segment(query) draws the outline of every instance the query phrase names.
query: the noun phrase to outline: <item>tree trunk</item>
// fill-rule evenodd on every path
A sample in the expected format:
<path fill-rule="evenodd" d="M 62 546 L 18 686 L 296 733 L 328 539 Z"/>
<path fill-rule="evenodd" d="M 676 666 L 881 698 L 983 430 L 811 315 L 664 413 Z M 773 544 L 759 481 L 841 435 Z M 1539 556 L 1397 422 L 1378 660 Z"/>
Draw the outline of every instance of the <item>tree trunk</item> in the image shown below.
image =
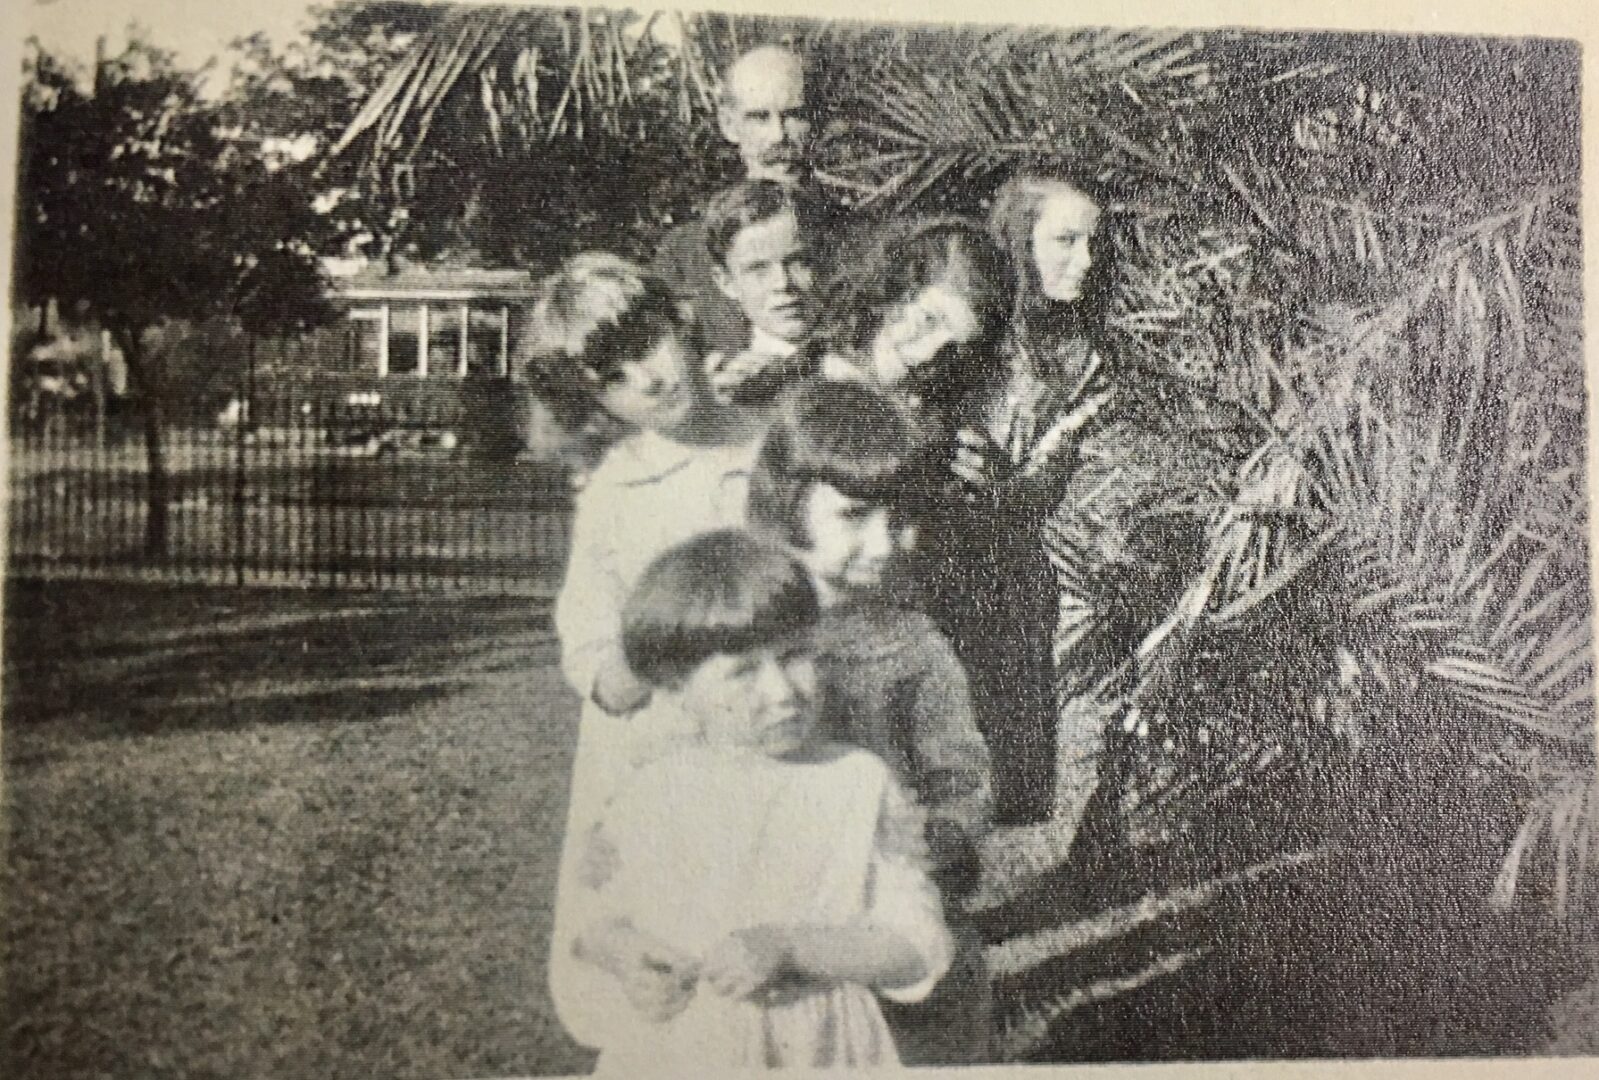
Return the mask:
<path fill-rule="evenodd" d="M 129 379 L 139 393 L 147 458 L 147 512 L 144 545 L 144 552 L 147 557 L 159 557 L 167 552 L 169 487 L 164 448 L 164 416 L 160 392 L 153 372 L 149 370 L 142 331 L 125 330 L 115 333 L 124 356 Z"/>
<path fill-rule="evenodd" d="M 146 398 L 144 406 L 144 432 L 148 467 L 147 512 L 144 549 L 147 556 L 156 557 L 166 554 L 168 531 L 168 481 L 163 442 L 163 411 L 159 397 Z"/>
<path fill-rule="evenodd" d="M 102 452 L 106 449 L 106 420 L 109 374 L 109 337 L 103 329 L 97 336 L 100 346 L 99 356 L 90 368 L 91 376 L 90 380 L 94 412 L 95 441 L 96 449 Z"/>

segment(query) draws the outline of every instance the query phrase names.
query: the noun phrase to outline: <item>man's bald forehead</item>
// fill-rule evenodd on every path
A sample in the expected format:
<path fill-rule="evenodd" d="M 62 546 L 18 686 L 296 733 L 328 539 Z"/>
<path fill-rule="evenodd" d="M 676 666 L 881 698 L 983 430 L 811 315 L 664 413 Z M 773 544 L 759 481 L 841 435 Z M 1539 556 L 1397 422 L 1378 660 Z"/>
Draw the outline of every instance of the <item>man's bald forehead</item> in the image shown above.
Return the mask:
<path fill-rule="evenodd" d="M 755 48 L 741 55 L 726 70 L 723 77 L 723 88 L 726 96 L 733 99 L 749 96 L 774 83 L 798 85 L 802 95 L 809 97 L 804 60 L 794 51 L 779 44 Z"/>

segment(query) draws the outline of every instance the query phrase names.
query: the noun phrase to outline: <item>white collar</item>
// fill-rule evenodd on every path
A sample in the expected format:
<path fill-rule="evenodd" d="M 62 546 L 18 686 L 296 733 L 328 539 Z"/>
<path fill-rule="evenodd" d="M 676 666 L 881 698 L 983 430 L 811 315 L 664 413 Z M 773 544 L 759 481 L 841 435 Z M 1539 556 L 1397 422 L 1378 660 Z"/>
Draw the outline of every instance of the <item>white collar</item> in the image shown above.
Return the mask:
<path fill-rule="evenodd" d="M 632 485 L 652 483 L 683 468 L 690 460 L 693 450 L 690 446 L 670 439 L 652 430 L 645 429 L 637 432 L 613 446 L 604 463 L 614 482 L 623 485 Z"/>
<path fill-rule="evenodd" d="M 640 485 L 653 484 L 698 462 L 725 475 L 740 475 L 749 473 L 759 441 L 739 441 L 700 445 L 687 444 L 673 440 L 652 430 L 640 430 L 613 446 L 600 466 L 605 472 L 605 482 L 618 485 Z"/>
<path fill-rule="evenodd" d="M 801 347 L 799 343 L 781 339 L 757 327 L 752 326 L 749 351 L 759 355 L 786 358 L 794 356 Z"/>
<path fill-rule="evenodd" d="M 872 385 L 873 381 L 868 371 L 850 357 L 837 352 L 830 351 L 824 354 L 820 362 L 819 372 L 822 377 L 830 381 L 857 383 Z"/>

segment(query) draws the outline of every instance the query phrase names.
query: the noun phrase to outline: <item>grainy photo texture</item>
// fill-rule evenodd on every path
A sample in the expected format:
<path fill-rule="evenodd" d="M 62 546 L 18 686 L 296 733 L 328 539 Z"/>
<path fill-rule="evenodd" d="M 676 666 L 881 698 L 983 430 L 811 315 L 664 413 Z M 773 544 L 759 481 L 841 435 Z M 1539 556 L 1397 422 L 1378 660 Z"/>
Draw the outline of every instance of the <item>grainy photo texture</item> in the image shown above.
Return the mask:
<path fill-rule="evenodd" d="M 668 12 L 398 3 L 228 5 L 223 32 L 152 2 L 138 27 L 40 0 L 23 60 L 8 400 L 3 1071 L 9 1076 L 726 1075 L 763 1068 L 1599 1053 L 1599 784 L 1596 780 L 1582 321 L 1579 47 L 1569 40 L 1306 32 L 906 24 Z"/>

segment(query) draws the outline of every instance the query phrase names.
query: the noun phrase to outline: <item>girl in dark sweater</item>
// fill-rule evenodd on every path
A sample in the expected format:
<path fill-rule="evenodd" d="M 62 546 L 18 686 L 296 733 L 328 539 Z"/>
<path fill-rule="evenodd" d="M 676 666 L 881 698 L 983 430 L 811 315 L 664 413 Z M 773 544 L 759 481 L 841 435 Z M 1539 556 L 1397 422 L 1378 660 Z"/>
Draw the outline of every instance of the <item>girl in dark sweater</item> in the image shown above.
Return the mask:
<path fill-rule="evenodd" d="M 959 919 L 959 904 L 978 883 L 978 845 L 989 829 L 991 814 L 989 752 L 974 719 L 964 670 L 950 644 L 929 617 L 891 603 L 903 556 L 915 543 L 917 503 L 938 463 L 937 445 L 914 417 L 891 399 L 866 385 L 812 381 L 794 389 L 781 401 L 750 480 L 749 524 L 787 546 L 810 572 L 824 607 L 814 638 L 825 720 L 835 738 L 870 749 L 885 760 L 925 809 L 933 875 L 943 894 L 951 927 L 962 942 L 954 968 L 931 999 L 915 1006 L 888 1008 L 888 1019 L 906 1064 L 954 1064 L 991 1060 L 991 999 L 976 937 Z"/>

